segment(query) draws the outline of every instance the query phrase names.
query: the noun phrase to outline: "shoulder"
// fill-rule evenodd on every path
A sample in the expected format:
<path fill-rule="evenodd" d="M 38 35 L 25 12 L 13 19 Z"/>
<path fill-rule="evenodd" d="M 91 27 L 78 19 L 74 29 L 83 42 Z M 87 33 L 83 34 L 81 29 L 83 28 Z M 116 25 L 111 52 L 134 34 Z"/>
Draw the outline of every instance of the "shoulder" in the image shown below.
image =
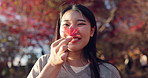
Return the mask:
<path fill-rule="evenodd" d="M 44 54 L 46 55 L 42 55 L 38 60 L 39 60 L 43 61 L 44 59 L 44 61 L 47 60 L 48 60 L 49 56 L 49 54 Z"/>
<path fill-rule="evenodd" d="M 103 63 L 99 65 L 100 68 L 104 68 L 108 70 L 115 71 L 118 69 L 113 65 L 109 63 Z"/>
<path fill-rule="evenodd" d="M 47 64 L 49 58 L 49 54 L 44 54 L 46 55 L 43 55 L 38 59 L 36 63 L 38 63 L 41 67 Z"/>
<path fill-rule="evenodd" d="M 29 78 L 36 78 L 41 71 L 42 71 L 43 67 L 47 64 L 49 56 L 48 54 L 41 56 L 36 62 L 32 68 L 28 76 L 26 77 Z"/>
<path fill-rule="evenodd" d="M 46 64 L 47 64 L 49 56 L 50 55 L 46 54 L 44 55 L 43 55 L 40 57 L 39 58 L 34 65 L 32 69 L 38 69 L 40 72 Z"/>
<path fill-rule="evenodd" d="M 106 78 L 106 76 L 109 76 L 110 78 L 122 78 L 120 77 L 120 73 L 119 70 L 117 69 L 117 67 L 115 67 L 115 66 L 109 63 L 101 63 L 101 64 L 99 64 L 99 67 L 100 67 L 100 73 L 102 73 L 103 76 L 105 76 L 105 78 Z M 104 78 L 104 77 L 103 77 Z"/>

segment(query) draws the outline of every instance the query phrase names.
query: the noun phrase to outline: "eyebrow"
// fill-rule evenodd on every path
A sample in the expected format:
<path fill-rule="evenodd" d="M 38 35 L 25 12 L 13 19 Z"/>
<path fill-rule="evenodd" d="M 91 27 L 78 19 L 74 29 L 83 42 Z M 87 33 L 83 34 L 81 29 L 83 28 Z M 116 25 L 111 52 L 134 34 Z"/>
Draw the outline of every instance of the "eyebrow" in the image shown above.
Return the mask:
<path fill-rule="evenodd" d="M 85 22 L 87 21 L 83 19 L 79 19 L 76 21 L 80 21 Z"/>
<path fill-rule="evenodd" d="M 78 19 L 75 21 L 79 21 L 86 22 L 86 20 L 84 19 Z M 64 22 L 68 22 L 70 20 L 63 20 Z"/>

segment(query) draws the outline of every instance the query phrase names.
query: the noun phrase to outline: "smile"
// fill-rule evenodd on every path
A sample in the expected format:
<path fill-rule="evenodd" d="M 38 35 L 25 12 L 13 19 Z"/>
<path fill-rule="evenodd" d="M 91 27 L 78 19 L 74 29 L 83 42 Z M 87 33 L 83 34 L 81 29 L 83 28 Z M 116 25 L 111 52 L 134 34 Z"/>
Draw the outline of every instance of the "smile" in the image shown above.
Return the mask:
<path fill-rule="evenodd" d="M 82 39 L 78 37 L 73 37 L 73 39 L 69 42 L 71 43 L 75 43 L 79 41 L 80 40 Z"/>

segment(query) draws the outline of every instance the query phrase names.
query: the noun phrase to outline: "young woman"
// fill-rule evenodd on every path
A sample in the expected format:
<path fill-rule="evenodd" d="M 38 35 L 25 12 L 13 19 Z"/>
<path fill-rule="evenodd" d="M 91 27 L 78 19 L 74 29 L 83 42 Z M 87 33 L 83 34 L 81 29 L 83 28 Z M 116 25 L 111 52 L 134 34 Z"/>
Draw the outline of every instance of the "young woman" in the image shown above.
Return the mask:
<path fill-rule="evenodd" d="M 51 51 L 50 55 L 45 55 L 39 58 L 32 69 L 27 78 L 120 78 L 119 72 L 116 67 L 115 67 L 112 65 L 97 58 L 96 53 L 96 41 L 97 31 L 96 22 L 95 18 L 93 14 L 89 9 L 82 5 L 76 4 L 69 6 L 60 13 L 60 15 L 56 29 L 56 34 L 55 38 L 56 38 L 55 42 L 52 43 L 51 47 Z"/>

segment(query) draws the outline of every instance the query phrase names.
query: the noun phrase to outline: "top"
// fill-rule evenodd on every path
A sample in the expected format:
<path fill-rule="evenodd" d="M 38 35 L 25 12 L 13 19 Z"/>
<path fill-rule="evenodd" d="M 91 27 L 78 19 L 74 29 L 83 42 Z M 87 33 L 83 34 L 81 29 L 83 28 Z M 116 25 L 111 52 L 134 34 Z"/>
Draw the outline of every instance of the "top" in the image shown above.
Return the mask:
<path fill-rule="evenodd" d="M 84 65 L 86 66 L 79 67 L 71 66 L 70 64 L 70 66 L 75 73 L 77 73 L 85 69 L 89 64 Z"/>
<path fill-rule="evenodd" d="M 59 72 L 57 78 L 91 78 L 91 74 L 90 70 L 89 65 L 84 69 L 81 71 L 77 73 L 75 73 L 68 63 L 64 63 L 64 68 L 62 67 Z M 121 78 L 118 70 L 112 65 L 107 63 L 104 63 L 99 65 L 100 69 L 100 74 L 101 78 Z M 27 78 L 35 78 L 39 75 L 43 68 L 47 63 L 48 61 L 49 55 L 44 55 L 40 57 L 35 64 L 29 74 Z"/>

